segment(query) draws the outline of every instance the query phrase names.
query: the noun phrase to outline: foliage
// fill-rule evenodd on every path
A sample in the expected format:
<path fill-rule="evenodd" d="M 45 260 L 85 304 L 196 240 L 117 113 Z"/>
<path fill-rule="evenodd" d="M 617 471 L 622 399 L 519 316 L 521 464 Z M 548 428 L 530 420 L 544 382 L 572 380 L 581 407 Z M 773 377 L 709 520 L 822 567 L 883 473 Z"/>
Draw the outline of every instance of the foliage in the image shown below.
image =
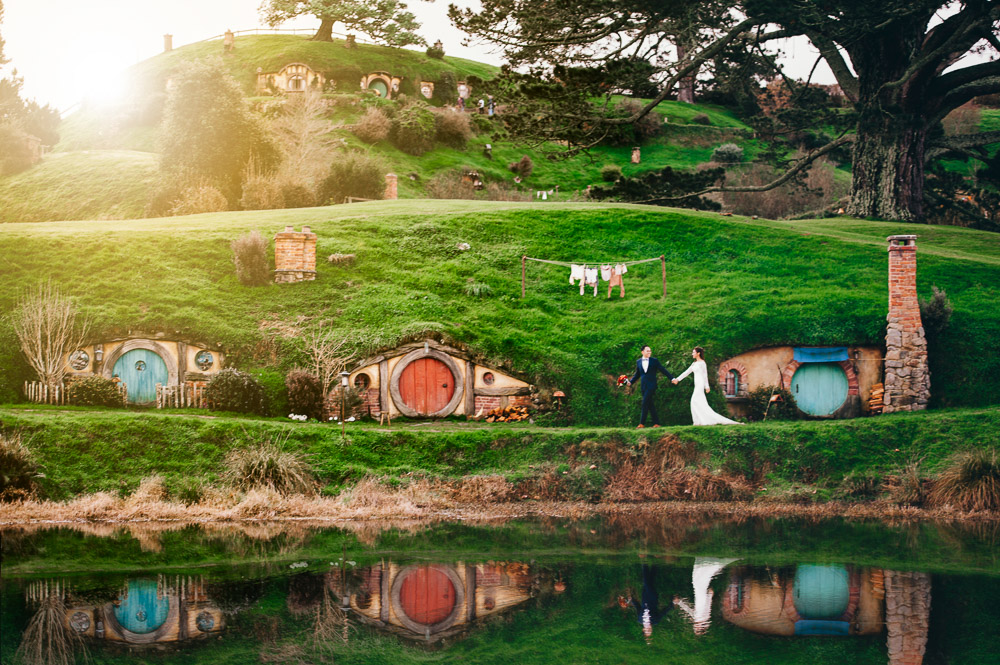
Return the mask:
<path fill-rule="evenodd" d="M 278 160 L 277 149 L 261 122 L 251 114 L 239 85 L 218 61 L 186 62 L 172 77 L 160 134 L 161 167 L 167 174 L 176 174 L 189 183 L 203 180 L 219 188 L 227 197 L 235 200 L 238 196 L 240 181 L 247 164 L 252 160 L 264 172 L 269 172 Z"/>
<path fill-rule="evenodd" d="M 640 144 L 647 142 L 662 132 L 662 121 L 659 113 L 648 113 L 640 116 L 631 126 L 635 143 Z M 618 109 L 623 115 L 630 116 L 638 114 L 642 106 L 641 102 L 631 99 L 626 99 L 621 102 Z"/>
<path fill-rule="evenodd" d="M 258 172 L 249 165 L 247 170 L 242 183 L 242 193 L 239 203 L 240 210 L 254 210 L 277 209 L 286 207 L 283 192 L 282 183 L 275 177 Z"/>
<path fill-rule="evenodd" d="M 242 284 L 249 286 L 260 286 L 270 283 L 272 279 L 272 273 L 269 258 L 269 243 L 256 229 L 233 240 L 231 246 L 237 277 Z"/>
<path fill-rule="evenodd" d="M 530 177 L 534 168 L 533 160 L 527 155 L 523 155 L 517 162 L 510 162 L 507 169 L 522 179 Z"/>
<path fill-rule="evenodd" d="M 711 119 L 708 115 L 703 113 L 699 113 L 692 118 L 692 123 L 702 125 L 709 126 L 712 124 Z"/>
<path fill-rule="evenodd" d="M 90 324 L 88 319 L 77 320 L 77 306 L 51 280 L 23 290 L 10 319 L 21 349 L 38 378 L 44 385 L 55 386 L 62 384 L 66 371 L 65 356 L 80 347 L 86 338 Z"/>
<path fill-rule="evenodd" d="M 600 186 L 591 188 L 591 197 L 600 200 L 612 199 L 629 202 L 639 202 L 657 205 L 667 205 L 704 210 L 718 210 L 722 207 L 716 202 L 704 197 L 685 195 L 706 188 L 723 177 L 724 171 L 720 168 L 693 172 L 677 170 L 667 167 L 658 171 L 650 171 L 631 177 L 623 177 L 608 186 Z"/>
<path fill-rule="evenodd" d="M 285 381 L 285 373 L 274 369 L 263 369 L 250 372 L 262 386 L 268 416 L 285 418 L 289 414 L 288 393 Z"/>
<path fill-rule="evenodd" d="M 771 219 L 792 218 L 796 216 L 817 216 L 839 202 L 848 192 L 847 182 L 838 179 L 838 173 L 832 164 L 821 159 L 814 162 L 807 172 L 803 173 L 780 186 L 764 191 L 728 191 L 721 194 L 722 200 L 727 208 L 734 213 L 748 216 L 755 215 Z M 725 182 L 735 188 L 750 188 L 762 186 L 778 177 L 780 173 L 764 164 L 753 163 L 730 169 Z"/>
<path fill-rule="evenodd" d="M 265 0 L 260 7 L 261 18 L 272 27 L 296 17 L 309 14 L 321 19 L 321 25 L 313 39 L 319 41 L 332 41 L 332 28 L 335 23 L 342 24 L 351 33 L 356 32 L 366 35 L 378 43 L 393 47 L 425 44 L 425 40 L 415 32 L 420 26 L 414 15 L 406 10 L 406 5 L 398 0 Z"/>
<path fill-rule="evenodd" d="M 956 453 L 952 458 L 949 465 L 935 477 L 928 499 L 933 505 L 949 505 L 968 511 L 1000 511 L 1000 461 L 996 449 L 973 449 Z"/>
<path fill-rule="evenodd" d="M 714 150 L 712 156 L 712 161 L 723 164 L 734 164 L 743 161 L 744 157 L 743 149 L 738 145 L 731 143 L 727 143 L 721 145 Z"/>
<path fill-rule="evenodd" d="M 614 182 L 618 180 L 622 177 L 622 170 L 620 166 L 611 164 L 602 167 L 600 174 L 601 178 L 604 182 Z"/>
<path fill-rule="evenodd" d="M 358 138 L 367 143 L 376 143 L 387 138 L 392 127 L 392 121 L 378 108 L 370 107 L 365 112 L 361 119 L 352 127 L 352 131 Z"/>
<path fill-rule="evenodd" d="M 436 81 L 432 95 L 432 100 L 441 106 L 451 105 L 457 101 L 458 94 L 457 89 L 457 80 L 454 73 L 450 70 L 446 70 L 441 73 Z"/>
<path fill-rule="evenodd" d="M 430 58 L 441 60 L 444 58 L 445 52 L 443 46 L 438 46 L 438 44 L 434 44 L 426 49 L 426 55 Z"/>
<path fill-rule="evenodd" d="M 282 183 L 297 183 L 309 188 L 314 187 L 324 176 L 331 156 L 332 144 L 330 136 L 333 125 L 329 116 L 330 104 L 319 92 L 310 89 L 300 94 L 293 95 L 284 100 L 279 114 L 269 122 L 269 128 L 281 153 L 281 162 L 277 169 L 276 180 Z M 255 174 L 268 170 L 254 163 L 252 167 Z"/>
<path fill-rule="evenodd" d="M 433 148 L 436 125 L 435 114 L 422 104 L 414 103 L 399 110 L 392 119 L 392 125 L 390 136 L 393 144 L 398 148 L 408 154 L 418 156 Z"/>
<path fill-rule="evenodd" d="M 39 470 L 39 465 L 33 454 L 25 444 L 23 434 L 18 430 L 0 431 L 0 501 L 8 501 L 26 498 L 35 491 L 35 480 L 46 477 Z"/>
<path fill-rule="evenodd" d="M 205 183 L 201 183 L 185 187 L 181 190 L 177 198 L 173 200 L 169 212 L 170 216 L 185 215 L 225 211 L 229 209 L 229 202 L 226 196 L 218 187 Z"/>
<path fill-rule="evenodd" d="M 326 203 L 337 204 L 345 202 L 348 197 L 371 199 L 382 199 L 385 191 L 385 168 L 380 160 L 366 153 L 354 151 L 341 151 L 335 156 L 330 165 L 329 175 L 321 184 L 319 190 L 319 201 Z"/>
<path fill-rule="evenodd" d="M 435 140 L 447 146 L 458 149 L 464 149 L 468 141 L 472 136 L 472 130 L 469 115 L 450 109 L 445 109 L 434 113 L 435 119 Z"/>
<path fill-rule="evenodd" d="M 290 413 L 304 415 L 316 420 L 322 420 L 324 405 L 325 392 L 319 379 L 312 374 L 303 370 L 292 370 L 286 377 L 285 381 L 287 392 L 289 409 Z"/>
<path fill-rule="evenodd" d="M 8 176 L 26 170 L 32 165 L 33 159 L 32 153 L 29 147 L 27 134 L 11 123 L 0 121 L 0 176 Z"/>
<path fill-rule="evenodd" d="M 68 383 L 66 395 L 70 404 L 85 406 L 95 406 L 118 407 L 123 406 L 123 394 L 119 389 L 118 384 L 110 379 L 100 376 L 90 376 L 74 379 Z"/>
<path fill-rule="evenodd" d="M 295 208 L 310 207 L 316 205 L 316 197 L 312 189 L 302 184 L 285 182 L 281 186 L 281 193 L 285 208 Z"/>
<path fill-rule="evenodd" d="M 929 345 L 934 344 L 939 340 L 949 325 L 954 309 L 945 292 L 936 286 L 932 286 L 932 297 L 928 300 L 918 298 L 922 325 Z"/>
<path fill-rule="evenodd" d="M 205 392 L 206 399 L 211 410 L 245 413 L 261 414 L 265 412 L 264 394 L 263 389 L 259 382 L 251 375 L 233 368 L 226 368 L 217 373 L 207 384 Z"/>
<path fill-rule="evenodd" d="M 315 486 L 312 470 L 306 456 L 287 449 L 287 438 L 274 440 L 265 433 L 257 442 L 246 447 L 233 448 L 226 457 L 224 478 L 237 487 L 245 491 L 252 489 L 268 488 L 284 495 L 291 494 L 310 494 L 314 492 Z"/>
<path fill-rule="evenodd" d="M 747 394 L 747 404 L 749 412 L 748 418 L 752 421 L 764 420 L 765 414 L 768 421 L 775 420 L 795 420 L 799 418 L 799 412 L 793 396 L 789 390 L 772 386 L 759 386 Z M 779 400 L 771 402 L 772 396 L 778 396 Z"/>

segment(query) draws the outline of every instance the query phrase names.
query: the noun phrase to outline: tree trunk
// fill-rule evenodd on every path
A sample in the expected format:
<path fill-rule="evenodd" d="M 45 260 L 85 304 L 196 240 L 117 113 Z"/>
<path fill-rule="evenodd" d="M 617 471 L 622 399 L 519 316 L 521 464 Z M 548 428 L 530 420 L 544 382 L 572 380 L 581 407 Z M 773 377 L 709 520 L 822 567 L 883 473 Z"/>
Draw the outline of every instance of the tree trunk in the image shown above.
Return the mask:
<path fill-rule="evenodd" d="M 679 80 L 677 86 L 677 97 L 678 101 L 691 104 L 695 103 L 695 80 L 697 73 L 695 69 L 690 75 Z M 688 49 L 678 39 L 676 46 L 678 61 L 682 61 L 688 53 Z"/>
<path fill-rule="evenodd" d="M 315 35 L 310 39 L 313 41 L 333 42 L 332 30 L 334 23 L 333 19 L 321 18 L 321 24 Z"/>
<path fill-rule="evenodd" d="M 906 120 L 874 112 L 867 114 L 878 117 L 860 119 L 853 151 L 853 173 L 851 197 L 848 214 L 859 217 L 871 217 L 900 221 L 920 221 L 923 215 L 924 160 L 926 132 L 921 118 Z"/>

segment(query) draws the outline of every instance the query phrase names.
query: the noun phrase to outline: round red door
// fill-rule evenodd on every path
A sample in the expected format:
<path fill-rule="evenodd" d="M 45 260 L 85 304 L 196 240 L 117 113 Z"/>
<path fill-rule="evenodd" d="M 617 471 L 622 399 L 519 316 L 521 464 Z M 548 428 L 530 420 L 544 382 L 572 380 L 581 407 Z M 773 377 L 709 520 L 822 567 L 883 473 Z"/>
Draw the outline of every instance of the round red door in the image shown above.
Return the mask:
<path fill-rule="evenodd" d="M 408 574 L 401 584 L 399 597 L 402 609 L 409 619 L 423 625 L 430 626 L 446 619 L 454 609 L 456 601 L 455 587 L 446 574 L 430 566 L 421 566 Z"/>
<path fill-rule="evenodd" d="M 455 380 L 450 369 L 438 359 L 425 357 L 413 361 L 404 368 L 400 376 L 399 385 L 400 396 L 405 404 L 419 414 L 427 415 L 435 413 L 446 407 L 453 397 L 455 389 Z"/>

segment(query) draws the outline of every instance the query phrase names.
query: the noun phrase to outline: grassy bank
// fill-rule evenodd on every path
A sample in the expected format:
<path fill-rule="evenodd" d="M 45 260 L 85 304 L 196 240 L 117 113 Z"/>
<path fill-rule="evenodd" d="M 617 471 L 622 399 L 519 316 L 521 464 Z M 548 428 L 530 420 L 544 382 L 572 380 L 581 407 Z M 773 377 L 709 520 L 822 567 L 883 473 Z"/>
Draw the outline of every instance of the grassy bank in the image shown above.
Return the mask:
<path fill-rule="evenodd" d="M 296 337 L 322 321 L 359 353 L 393 345 L 403 338 L 432 334 L 466 345 L 486 364 L 503 367 L 537 385 L 567 392 L 569 410 L 578 423 L 620 427 L 634 422 L 636 404 L 609 387 L 607 376 L 629 371 L 643 342 L 674 372 L 687 367 L 694 344 L 705 346 L 711 373 L 723 359 L 754 348 L 786 344 L 801 345 L 882 344 L 886 307 L 886 235 L 918 231 L 918 293 L 929 298 L 932 284 L 946 290 L 955 309 L 950 328 L 931 350 L 933 406 L 981 406 L 996 403 L 995 377 L 1000 374 L 1000 246 L 997 235 L 956 228 L 848 220 L 775 222 L 639 206 L 592 204 L 491 204 L 463 201 L 396 201 L 296 210 L 211 214 L 130 222 L 77 222 L 5 225 L 0 238 L 0 311 L 11 312 L 23 287 L 51 278 L 94 320 L 94 338 L 163 333 L 220 344 L 230 365 L 279 373 L 304 362 Z M 269 236 L 286 226 L 309 225 L 318 234 L 318 275 L 315 282 L 249 288 L 236 281 L 231 257 L 230 240 L 254 228 Z M 520 256 L 572 261 L 665 256 L 668 276 L 667 297 L 662 299 L 661 270 L 656 263 L 634 266 L 627 276 L 625 299 L 582 297 L 567 284 L 568 269 L 538 263 L 527 266 L 527 297 L 520 299 Z M 0 400 L 11 401 L 29 374 L 7 321 L 0 328 Z M 658 409 L 667 424 L 690 423 L 688 388 L 659 390 Z M 329 264 L 323 258 L 334 253 L 354 253 L 357 258 L 352 266 Z M 712 391 L 716 411 L 723 408 L 719 391 Z"/>
<path fill-rule="evenodd" d="M 43 496 L 58 500 L 101 491 L 123 496 L 135 492 L 144 478 L 160 475 L 165 495 L 180 501 L 222 486 L 228 452 L 269 440 L 282 442 L 283 449 L 305 455 L 323 494 L 331 496 L 374 475 L 388 488 L 405 487 L 419 480 L 428 492 L 472 500 L 479 498 L 506 501 L 529 499 L 581 500 L 728 499 L 819 501 L 832 499 L 867 500 L 891 496 L 885 484 L 915 461 L 922 477 L 934 476 L 956 450 L 994 446 L 1000 426 L 1000 409 L 972 409 L 892 415 L 846 422 L 795 422 L 707 428 L 683 427 L 643 432 L 630 429 L 451 428 L 445 423 L 435 431 L 354 426 L 343 439 L 337 427 L 237 418 L 171 414 L 7 408 L 0 410 L 0 428 L 19 431 L 46 477 L 38 481 Z M 649 494 L 654 486 L 663 488 L 660 494 Z"/>

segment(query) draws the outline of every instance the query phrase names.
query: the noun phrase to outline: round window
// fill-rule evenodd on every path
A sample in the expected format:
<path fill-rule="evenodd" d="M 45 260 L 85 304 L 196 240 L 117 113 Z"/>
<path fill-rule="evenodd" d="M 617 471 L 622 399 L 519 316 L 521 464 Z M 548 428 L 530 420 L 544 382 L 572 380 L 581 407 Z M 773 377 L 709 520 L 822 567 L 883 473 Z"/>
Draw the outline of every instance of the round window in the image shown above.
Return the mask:
<path fill-rule="evenodd" d="M 89 628 L 91 624 L 90 617 L 85 612 L 77 611 L 72 616 L 70 620 L 70 626 L 76 631 L 80 633 L 86 632 Z"/>
<path fill-rule="evenodd" d="M 214 357 L 212 353 L 203 349 L 195 356 L 195 363 L 200 370 L 205 371 L 210 370 L 214 363 Z"/>
<path fill-rule="evenodd" d="M 209 632 L 215 627 L 215 619 L 207 610 L 197 614 L 196 621 L 197 628 L 202 632 Z"/>
<path fill-rule="evenodd" d="M 368 374 L 362 372 L 357 375 L 354 380 L 354 385 L 357 390 L 367 390 L 371 384 L 371 380 Z"/>
<path fill-rule="evenodd" d="M 86 351 L 79 349 L 71 353 L 69 357 L 69 361 L 71 368 L 78 371 L 86 369 L 89 365 L 90 359 Z"/>
<path fill-rule="evenodd" d="M 489 386 L 495 384 L 495 378 L 494 374 L 490 372 L 486 372 L 482 378 L 484 385 Z"/>

